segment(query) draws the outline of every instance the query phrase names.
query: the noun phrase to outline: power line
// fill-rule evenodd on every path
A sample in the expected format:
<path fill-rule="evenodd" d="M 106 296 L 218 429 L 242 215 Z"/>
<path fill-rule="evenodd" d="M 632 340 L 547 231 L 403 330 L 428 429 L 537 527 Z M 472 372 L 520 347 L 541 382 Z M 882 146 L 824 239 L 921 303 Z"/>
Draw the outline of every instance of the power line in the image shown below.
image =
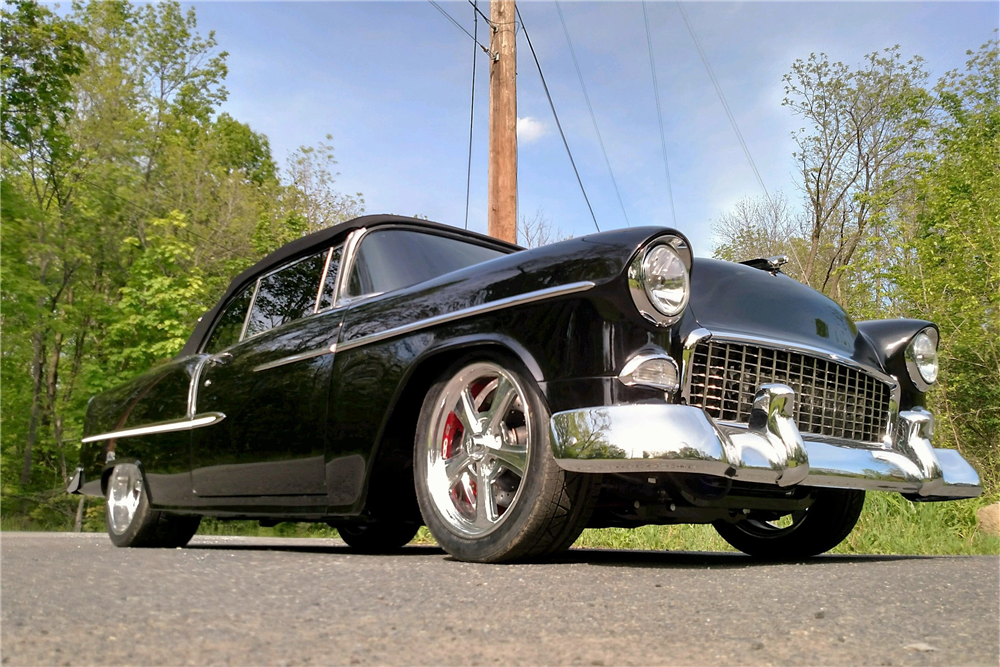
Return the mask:
<path fill-rule="evenodd" d="M 469 4 L 473 6 L 475 13 L 483 18 L 489 25 L 493 25 L 491 21 L 482 11 L 478 9 L 477 0 L 475 2 L 472 0 L 468 0 Z"/>
<path fill-rule="evenodd" d="M 705 52 L 690 22 L 682 5 L 678 0 L 676 3 L 689 32 L 713 84 L 724 109 L 737 136 L 739 142 L 762 190 L 770 204 L 771 199 L 733 114 L 727 102 Z"/>
<path fill-rule="evenodd" d="M 521 17 L 519 9 L 515 4 L 515 9 L 517 17 L 521 24 L 521 28 L 524 33 L 528 45 L 540 76 L 541 81 L 557 126 L 582 193 L 591 215 L 596 229 L 600 232 L 600 228 L 586 192 L 563 130 L 560 122 L 550 93 L 538 59 L 532 44 L 522 16 Z"/>
<path fill-rule="evenodd" d="M 489 48 L 479 43 L 477 38 L 465 28 L 456 20 L 434 0 L 427 0 L 432 5 L 453 24 L 473 40 L 484 52 L 488 54 L 490 53 Z"/>
<path fill-rule="evenodd" d="M 646 1 L 642 1 L 642 6 L 653 85 L 656 109 L 658 119 L 662 153 L 668 189 L 668 195 L 670 203 L 673 223 L 676 228 L 677 222 L 674 201 L 672 193 L 672 189 L 666 145 L 659 90 L 656 72 L 654 55 L 651 38 L 651 34 L 646 5 Z"/>
<path fill-rule="evenodd" d="M 626 225 L 630 227 L 630 225 L 620 192 L 603 140 L 582 74 L 575 52 L 571 38 L 558 0 L 555 3 L 557 10 L 567 41 L 578 77 L 602 152 L 619 202 L 626 222 Z"/>
<path fill-rule="evenodd" d="M 471 169 L 473 145 L 474 112 L 475 110 L 475 93 L 476 71 L 478 52 L 474 45 L 473 52 L 473 60 L 471 86 L 470 121 L 469 136 L 468 164 L 467 169 L 467 189 L 465 219 L 465 229 L 468 229 L 471 188 Z M 480 13 L 476 3 L 469 0 L 475 10 L 474 15 L 474 40 L 478 46 L 478 14 Z"/>

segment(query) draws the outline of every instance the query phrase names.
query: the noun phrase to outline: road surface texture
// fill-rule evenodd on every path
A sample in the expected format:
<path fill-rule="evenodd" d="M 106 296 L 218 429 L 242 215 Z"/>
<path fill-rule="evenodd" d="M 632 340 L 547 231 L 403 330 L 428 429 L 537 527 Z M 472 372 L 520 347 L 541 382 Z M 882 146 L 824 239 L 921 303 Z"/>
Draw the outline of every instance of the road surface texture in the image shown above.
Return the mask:
<path fill-rule="evenodd" d="M 474 665 L 707 665 L 760 664 L 858 665 L 998 665 L 1000 658 L 1000 561 L 997 557 L 825 557 L 794 564 L 755 564 L 741 555 L 576 550 L 552 563 L 498 566 L 458 563 L 434 547 L 410 547 L 393 556 L 354 555 L 339 540 L 196 537 L 188 548 L 173 550 L 118 549 L 102 534 L 4 533 L 0 538 L 2 573 L 0 577 L 0 651 L 3 665 L 144 665 L 171 664 L 292 665 L 381 664 Z"/>

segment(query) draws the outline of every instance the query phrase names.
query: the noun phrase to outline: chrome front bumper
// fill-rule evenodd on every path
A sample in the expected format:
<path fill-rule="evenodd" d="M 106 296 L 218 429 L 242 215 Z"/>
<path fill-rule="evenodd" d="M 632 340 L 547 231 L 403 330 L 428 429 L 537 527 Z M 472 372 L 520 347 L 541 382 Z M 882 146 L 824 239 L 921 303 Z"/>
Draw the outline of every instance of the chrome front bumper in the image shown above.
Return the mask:
<path fill-rule="evenodd" d="M 794 485 L 892 491 L 934 498 L 976 497 L 982 490 L 978 475 L 956 450 L 932 448 L 933 415 L 920 407 L 899 413 L 891 448 L 870 448 L 820 441 L 800 433 L 793 419 L 794 390 L 783 384 L 765 384 L 757 391 L 749 424 L 736 426 L 715 423 L 701 408 L 681 405 L 618 405 L 557 412 L 551 419 L 551 444 L 556 461 L 565 470 L 584 472 L 645 472 L 705 474 L 782 487 Z"/>

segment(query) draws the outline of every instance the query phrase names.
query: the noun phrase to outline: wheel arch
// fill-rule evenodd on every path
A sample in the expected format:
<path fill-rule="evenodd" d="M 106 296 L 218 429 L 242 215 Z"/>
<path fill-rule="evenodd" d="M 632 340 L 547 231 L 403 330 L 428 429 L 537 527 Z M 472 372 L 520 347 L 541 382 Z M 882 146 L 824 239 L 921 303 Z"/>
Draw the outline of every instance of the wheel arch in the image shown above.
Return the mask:
<path fill-rule="evenodd" d="M 498 357 L 522 365 L 537 382 L 544 382 L 544 374 L 539 363 L 529 351 L 516 341 L 500 334 L 486 336 L 480 335 L 460 337 L 430 347 L 413 362 L 410 369 L 400 383 L 376 441 L 362 497 L 361 507 L 373 515 L 389 511 L 399 511 L 401 499 L 406 507 L 407 516 L 402 517 L 420 519 L 413 483 L 413 448 L 420 411 L 427 392 L 443 373 L 460 359 L 480 354 L 494 358 Z"/>

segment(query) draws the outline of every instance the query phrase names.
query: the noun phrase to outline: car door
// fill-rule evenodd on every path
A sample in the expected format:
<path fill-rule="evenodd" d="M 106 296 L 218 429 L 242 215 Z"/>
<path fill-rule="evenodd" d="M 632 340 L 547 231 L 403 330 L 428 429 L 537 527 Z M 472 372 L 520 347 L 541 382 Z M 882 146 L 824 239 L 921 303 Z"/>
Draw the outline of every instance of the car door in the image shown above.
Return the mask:
<path fill-rule="evenodd" d="M 239 341 L 221 350 L 205 349 L 211 353 L 198 380 L 196 399 L 198 412 L 221 412 L 226 418 L 211 427 L 192 432 L 192 480 L 195 494 L 203 498 L 224 498 L 274 496 L 301 496 L 301 504 L 325 504 L 326 492 L 324 462 L 326 417 L 334 346 L 339 335 L 342 311 L 331 308 L 340 256 L 339 246 L 282 267 L 258 279 Z"/>

